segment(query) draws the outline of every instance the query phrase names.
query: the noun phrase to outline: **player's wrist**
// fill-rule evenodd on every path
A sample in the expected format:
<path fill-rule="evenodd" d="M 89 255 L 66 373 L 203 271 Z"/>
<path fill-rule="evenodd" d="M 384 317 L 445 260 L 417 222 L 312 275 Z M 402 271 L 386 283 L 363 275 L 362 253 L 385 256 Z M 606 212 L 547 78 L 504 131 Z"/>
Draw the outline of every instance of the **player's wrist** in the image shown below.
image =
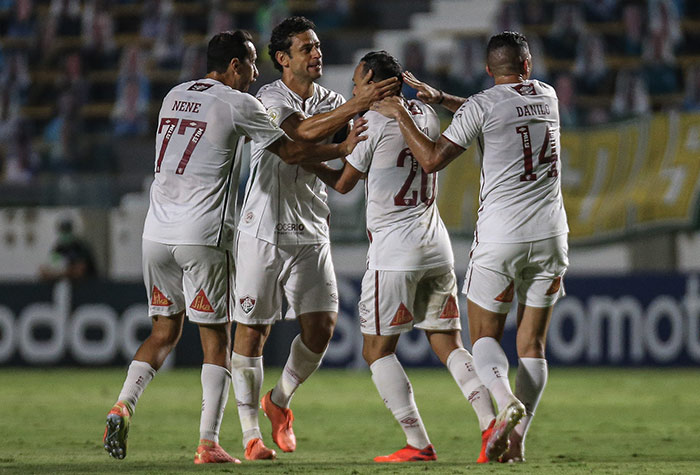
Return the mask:
<path fill-rule="evenodd" d="M 440 104 L 440 105 L 444 102 L 445 98 L 445 95 L 443 91 L 442 90 L 438 90 L 438 98 L 436 102 L 436 104 Z"/>

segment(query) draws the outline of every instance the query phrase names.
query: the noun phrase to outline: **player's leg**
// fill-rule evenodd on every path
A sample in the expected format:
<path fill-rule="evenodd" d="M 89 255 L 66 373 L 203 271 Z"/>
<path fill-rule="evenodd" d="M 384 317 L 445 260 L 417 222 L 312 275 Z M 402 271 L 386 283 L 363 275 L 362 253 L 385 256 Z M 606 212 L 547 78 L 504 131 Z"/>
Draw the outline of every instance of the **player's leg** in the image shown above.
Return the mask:
<path fill-rule="evenodd" d="M 526 406 L 526 414 L 510 435 L 510 447 L 503 457 L 503 461 L 521 462 L 525 460 L 525 438 L 546 385 L 548 377 L 548 368 L 545 353 L 547 332 L 555 303 L 564 294 L 563 275 L 568 265 L 568 249 L 566 234 L 533 243 L 530 257 L 531 263 L 523 270 L 523 278 L 518 290 L 518 299 L 521 303 L 518 308 L 516 345 L 519 358 L 515 384 L 515 395 Z"/>
<path fill-rule="evenodd" d="M 230 390 L 231 378 L 230 368 L 231 334 L 231 324 L 228 322 L 224 324 L 215 324 L 211 325 L 199 324 L 199 331 L 204 357 L 201 373 L 202 395 L 202 408 L 200 420 L 200 440 L 195 457 L 195 463 L 240 463 L 240 460 L 231 457 L 219 444 L 219 433 Z"/>
<path fill-rule="evenodd" d="M 375 462 L 435 461 L 437 457 L 429 438 L 415 401 L 411 384 L 395 353 L 400 334 L 412 330 L 414 321 L 413 316 L 416 284 L 420 278 L 421 272 L 396 272 L 367 270 L 363 278 L 359 307 L 360 311 L 361 330 L 363 334 L 363 356 L 370 368 L 373 382 L 386 406 L 390 411 L 406 436 L 406 446 L 391 454 L 374 458 Z"/>
<path fill-rule="evenodd" d="M 400 334 L 390 335 L 373 335 L 363 334 L 363 356 L 370 368 L 373 382 L 386 406 L 402 429 L 406 437 L 406 447 L 388 455 L 375 457 L 374 462 L 393 462 L 426 461 L 436 460 L 436 453 L 431 443 L 414 399 L 411 383 L 395 353 Z"/>
<path fill-rule="evenodd" d="M 276 246 L 243 233 L 237 235 L 235 259 L 237 272 L 236 281 L 236 299 L 234 311 L 234 318 L 236 325 L 233 342 L 232 363 L 232 379 L 242 433 L 242 440 L 247 460 L 270 459 L 276 456 L 275 451 L 267 448 L 264 444 L 259 424 L 259 414 L 260 396 L 264 379 L 263 360 L 263 349 L 270 332 L 271 326 L 280 316 L 281 308 L 281 295 L 278 281 L 282 268 L 283 259 Z"/>
<path fill-rule="evenodd" d="M 223 450 L 219 444 L 219 431 L 230 389 L 231 313 L 234 269 L 233 257 L 229 251 L 213 246 L 189 245 L 174 246 L 173 255 L 183 271 L 182 283 L 189 320 L 198 325 L 203 354 L 203 362 L 201 372 L 202 396 L 199 443 L 194 458 L 194 463 L 241 463 Z"/>
<path fill-rule="evenodd" d="M 463 291 L 467 296 L 468 315 L 474 365 L 478 377 L 488 389 L 496 401 L 498 413 L 491 435 L 487 443 L 486 454 L 490 461 L 495 461 L 507 450 L 509 435 L 525 413 L 525 408 L 512 392 L 508 376 L 509 365 L 507 357 L 500 344 L 504 329 L 507 315 L 515 295 L 515 278 L 522 263 L 526 262 L 529 248 L 526 244 L 509 244 L 475 243 L 472 248 L 471 259 Z"/>
<path fill-rule="evenodd" d="M 414 316 L 417 322 L 415 327 L 424 329 L 433 350 L 440 360 L 448 369 L 465 397 L 471 404 L 477 416 L 482 436 L 482 450 L 476 462 L 482 463 L 488 461 L 485 454 L 485 443 L 489 438 L 495 418 L 493 406 L 489 392 L 479 379 L 475 372 L 471 354 L 463 347 L 461 335 L 461 325 L 459 309 L 457 305 L 457 286 L 454 271 L 451 266 L 428 270 L 418 284 L 414 306 Z"/>
<path fill-rule="evenodd" d="M 271 329 L 271 325 L 248 325 L 241 323 L 237 323 L 235 332 L 232 359 L 232 368 L 233 384 L 242 432 L 242 442 L 246 450 L 245 455 L 247 460 L 275 459 L 276 455 L 275 451 L 266 447 L 263 442 L 262 434 L 259 424 L 259 413 L 260 395 L 264 379 L 263 358 L 263 349 Z"/>
<path fill-rule="evenodd" d="M 111 456 L 121 459 L 126 456 L 130 419 L 142 394 L 180 338 L 184 320 L 184 296 L 182 290 L 182 271 L 172 255 L 172 247 L 143 239 L 143 258 L 144 280 L 149 299 L 149 314 L 153 323 L 150 334 L 137 350 L 131 363 L 117 401 L 108 414 L 103 440 L 104 447 Z"/>
<path fill-rule="evenodd" d="M 273 427 L 273 440 L 285 452 L 295 451 L 296 439 L 292 426 L 294 418 L 289 405 L 296 391 L 319 367 L 332 336 L 337 319 L 338 301 L 336 280 L 330 253 L 330 247 L 328 243 L 316 245 L 292 246 L 279 250 L 285 254 L 282 276 L 282 281 L 289 306 L 289 312 L 296 314 L 300 327 L 300 334 L 293 340 L 288 358 L 279 379 L 273 389 L 264 396 L 262 402 L 263 410 L 270 420 Z"/>

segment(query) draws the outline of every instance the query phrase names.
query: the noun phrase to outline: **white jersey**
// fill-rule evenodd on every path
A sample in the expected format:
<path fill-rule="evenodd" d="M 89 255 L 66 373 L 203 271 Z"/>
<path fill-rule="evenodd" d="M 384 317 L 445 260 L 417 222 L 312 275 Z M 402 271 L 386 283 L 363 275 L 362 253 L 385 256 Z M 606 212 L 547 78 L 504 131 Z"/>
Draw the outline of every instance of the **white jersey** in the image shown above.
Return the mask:
<path fill-rule="evenodd" d="M 235 221 L 235 207 L 240 166 L 240 150 L 247 136 L 264 148 L 284 135 L 283 131 L 270 121 L 265 109 L 252 95 L 235 90 L 213 79 L 200 79 L 175 86 L 165 97 L 159 114 L 155 154 L 155 178 L 150 190 L 150 204 L 144 227 L 143 238 L 166 244 L 210 245 L 232 249 Z"/>
<path fill-rule="evenodd" d="M 325 184 L 314 174 L 306 171 L 298 165 L 290 165 L 278 160 L 270 160 L 272 153 L 254 143 L 251 148 L 251 168 L 238 227 L 240 231 L 276 245 L 303 245 L 329 242 L 329 229 L 330 215 Z M 279 126 L 292 114 L 299 113 L 305 118 L 333 110 L 345 102 L 344 97 L 315 83 L 313 96 L 305 100 L 289 89 L 280 79 L 261 88 L 257 96 L 266 108 L 272 121 Z M 331 143 L 332 137 L 318 143 Z"/>
<path fill-rule="evenodd" d="M 536 80 L 529 80 L 522 83 L 497 85 L 470 97 L 456 112 L 450 125 L 443 134 L 445 138 L 466 149 L 475 139 L 482 162 L 481 182 L 479 198 L 480 202 L 474 238 L 480 242 L 512 243 L 533 241 L 568 233 L 568 227 L 561 191 L 560 162 L 558 158 L 560 147 L 560 135 L 558 101 L 555 91 L 551 86 Z"/>
<path fill-rule="evenodd" d="M 426 174 L 413 156 L 400 130 L 398 122 L 373 111 L 369 111 L 363 116 L 368 120 L 367 140 L 359 143 L 345 160 L 359 171 L 367 174 L 366 185 L 366 219 L 370 244 L 368 254 L 368 268 L 375 270 L 411 271 L 453 264 L 454 258 L 448 233 L 441 218 L 435 201 L 437 193 L 437 173 Z M 410 101 L 409 110 L 416 125 L 434 141 L 439 137 L 440 123 L 433 109 L 419 101 Z"/>

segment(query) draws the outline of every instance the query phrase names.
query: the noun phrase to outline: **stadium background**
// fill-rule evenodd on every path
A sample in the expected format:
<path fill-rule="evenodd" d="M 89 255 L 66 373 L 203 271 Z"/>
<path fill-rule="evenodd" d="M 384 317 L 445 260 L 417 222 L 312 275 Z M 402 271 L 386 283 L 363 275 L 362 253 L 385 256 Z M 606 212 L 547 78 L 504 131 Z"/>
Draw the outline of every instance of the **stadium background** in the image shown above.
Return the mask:
<path fill-rule="evenodd" d="M 563 190 L 571 229 L 571 265 L 566 284 L 568 295 L 556 308 L 547 351 L 553 365 L 696 365 L 700 360 L 700 210 L 700 2 L 689 0 L 492 1 L 488 0 L 293 0 L 254 1 L 0 0 L 0 365 L 77 366 L 124 365 L 149 330 L 140 265 L 140 238 L 152 173 L 155 120 L 162 97 L 175 83 L 203 75 L 206 41 L 216 31 L 243 27 L 255 34 L 261 76 L 250 92 L 278 77 L 265 52 L 271 28 L 289 14 L 302 14 L 316 21 L 324 55 L 324 85 L 349 96 L 353 66 L 366 50 L 387 49 L 418 77 L 449 92 L 468 95 L 490 85 L 483 69 L 483 48 L 490 34 L 510 28 L 527 34 L 534 59 L 534 77 L 552 83 L 559 92 L 562 121 Z M 337 330 L 324 365 L 363 368 L 356 308 L 367 246 L 361 221 L 363 199 L 361 188 L 343 197 L 331 192 L 333 254 L 340 285 L 341 312 Z M 458 276 L 464 274 L 475 217 L 479 172 L 472 150 L 441 173 L 439 206 L 453 238 Z M 58 223 L 69 219 L 94 252 L 100 278 L 76 282 L 39 282 L 39 268 L 49 263 Z M 399 356 L 407 365 L 436 365 L 421 334 L 411 334 L 400 343 Z M 268 364 L 282 364 L 297 324 L 288 322 L 275 327 L 265 354 Z M 190 324 L 169 365 L 192 366 L 201 361 L 195 328 Z M 512 318 L 504 342 L 512 357 L 514 339 Z"/>

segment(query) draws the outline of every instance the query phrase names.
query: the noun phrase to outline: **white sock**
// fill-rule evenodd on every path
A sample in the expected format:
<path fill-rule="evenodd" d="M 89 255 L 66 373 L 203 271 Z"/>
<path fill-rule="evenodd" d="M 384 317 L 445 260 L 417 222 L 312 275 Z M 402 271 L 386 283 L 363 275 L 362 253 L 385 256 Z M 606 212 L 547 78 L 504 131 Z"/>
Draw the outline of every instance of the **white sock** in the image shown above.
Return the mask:
<path fill-rule="evenodd" d="M 218 443 L 219 439 L 219 432 L 226 404 L 228 399 L 231 381 L 231 373 L 224 367 L 212 364 L 202 364 L 201 374 L 202 394 L 202 408 L 200 422 L 200 439 L 205 439 Z"/>
<path fill-rule="evenodd" d="M 139 399 L 146 387 L 156 374 L 156 370 L 152 368 L 149 363 L 135 360 L 133 360 L 130 365 L 127 372 L 127 376 L 125 380 L 121 391 L 118 397 L 118 401 L 124 401 L 129 403 L 133 412 Z"/>
<path fill-rule="evenodd" d="M 232 355 L 232 379 L 235 396 L 237 403 L 239 418 L 243 435 L 243 445 L 245 448 L 251 439 L 263 437 L 259 427 L 259 406 L 260 394 L 263 383 L 264 376 L 263 367 L 263 357 L 248 357 L 240 355 L 234 352 Z"/>
<path fill-rule="evenodd" d="M 471 355 L 465 348 L 457 348 L 451 352 L 446 361 L 446 365 L 466 399 L 470 402 L 478 418 L 480 430 L 483 431 L 487 429 L 491 421 L 496 417 L 490 395 L 487 389 L 480 381 L 475 371 Z"/>
<path fill-rule="evenodd" d="M 515 396 L 526 406 L 526 416 L 521 419 L 515 430 L 521 437 L 524 442 L 526 434 L 547 382 L 548 376 L 548 368 L 546 359 L 540 358 L 520 358 L 516 376 L 515 389 L 516 387 Z"/>
<path fill-rule="evenodd" d="M 312 351 L 302 342 L 301 335 L 297 335 L 291 344 L 290 353 L 280 378 L 272 391 L 271 398 L 274 403 L 279 406 L 287 409 L 296 390 L 320 365 L 325 352 L 319 354 Z"/>
<path fill-rule="evenodd" d="M 429 445 L 430 441 L 414 400 L 412 386 L 403 368 L 394 353 L 375 361 L 370 367 L 372 374 L 372 379 L 387 408 L 391 411 L 395 418 L 399 423 L 406 436 L 408 444 L 421 450 Z"/>
<path fill-rule="evenodd" d="M 508 369 L 509 367 L 507 357 L 500 344 L 497 340 L 491 337 L 482 337 L 475 342 L 472 349 L 474 366 L 477 374 L 479 378 L 488 389 L 496 401 L 499 411 L 503 410 L 506 406 L 515 400 L 508 379 Z"/>

